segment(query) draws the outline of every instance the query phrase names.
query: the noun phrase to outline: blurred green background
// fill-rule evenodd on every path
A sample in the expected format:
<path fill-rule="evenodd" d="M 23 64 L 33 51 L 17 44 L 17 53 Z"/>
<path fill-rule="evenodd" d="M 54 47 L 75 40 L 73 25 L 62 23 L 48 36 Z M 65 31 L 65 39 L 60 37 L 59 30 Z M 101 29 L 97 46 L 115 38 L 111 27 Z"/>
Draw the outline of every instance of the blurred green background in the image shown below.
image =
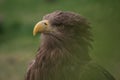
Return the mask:
<path fill-rule="evenodd" d="M 35 37 L 32 36 L 32 30 L 35 24 L 43 18 L 41 17 L 48 13 L 58 10 L 71 11 L 79 13 L 84 16 L 87 17 L 90 22 L 91 22 L 92 30 L 94 37 L 93 48 L 90 52 L 91 57 L 97 62 L 105 68 L 113 75 L 114 75 L 117 80 L 120 80 L 120 1 L 118 0 L 0 0 L 0 80 L 24 80 L 24 77 L 28 63 L 33 59 L 34 59 L 35 55 L 40 43 L 39 39 L 39 35 Z"/>

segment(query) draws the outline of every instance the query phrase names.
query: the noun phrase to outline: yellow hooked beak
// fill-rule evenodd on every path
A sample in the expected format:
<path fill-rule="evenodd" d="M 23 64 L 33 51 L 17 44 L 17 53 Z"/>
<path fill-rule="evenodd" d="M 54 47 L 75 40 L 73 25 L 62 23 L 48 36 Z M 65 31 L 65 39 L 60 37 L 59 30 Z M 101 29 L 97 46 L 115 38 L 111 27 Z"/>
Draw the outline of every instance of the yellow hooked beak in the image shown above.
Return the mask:
<path fill-rule="evenodd" d="M 45 20 L 38 22 L 35 26 L 33 30 L 33 34 L 34 36 L 39 32 L 43 32 L 47 30 L 49 25 L 49 24 L 48 20 Z"/>

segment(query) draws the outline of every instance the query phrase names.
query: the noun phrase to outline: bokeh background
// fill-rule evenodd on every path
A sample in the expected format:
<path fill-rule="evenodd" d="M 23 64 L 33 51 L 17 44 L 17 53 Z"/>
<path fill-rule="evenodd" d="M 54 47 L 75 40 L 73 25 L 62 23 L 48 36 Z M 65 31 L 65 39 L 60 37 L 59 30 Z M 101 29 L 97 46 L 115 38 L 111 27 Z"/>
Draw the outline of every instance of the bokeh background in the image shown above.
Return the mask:
<path fill-rule="evenodd" d="M 114 75 L 117 80 L 120 80 L 120 1 L 118 0 L 0 0 L 0 80 L 24 80 L 24 78 L 27 66 L 31 59 L 32 60 L 35 56 L 36 52 L 40 43 L 39 39 L 39 35 L 35 37 L 32 36 L 32 30 L 35 24 L 43 18 L 41 17 L 48 13 L 52 12 L 56 10 L 73 11 L 79 13 L 84 16 L 91 22 L 92 30 L 94 36 L 93 49 L 90 50 L 90 54 L 93 59 L 99 64 L 105 68 L 113 75 Z"/>

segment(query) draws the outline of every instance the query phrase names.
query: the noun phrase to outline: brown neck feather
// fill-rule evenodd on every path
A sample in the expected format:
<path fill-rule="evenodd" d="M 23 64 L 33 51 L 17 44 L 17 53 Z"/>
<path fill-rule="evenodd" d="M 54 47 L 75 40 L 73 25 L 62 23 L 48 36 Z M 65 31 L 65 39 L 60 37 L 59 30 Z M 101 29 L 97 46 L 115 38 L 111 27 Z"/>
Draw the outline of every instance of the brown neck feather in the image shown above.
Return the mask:
<path fill-rule="evenodd" d="M 77 41 L 77 38 L 67 38 L 69 37 L 65 38 L 63 37 L 61 35 L 57 35 L 56 37 L 55 35 L 43 34 L 41 36 L 41 44 L 37 54 L 36 57 L 34 65 L 34 69 L 38 69 L 36 70 L 39 71 L 39 75 L 37 76 L 41 76 L 39 77 L 44 78 L 42 80 L 48 80 L 48 79 L 46 79 L 46 75 L 48 76 L 52 76 L 49 74 L 53 74 L 53 77 L 57 76 L 58 70 L 61 71 L 65 66 L 72 65 L 81 64 L 81 65 L 91 60 L 90 59 L 90 58 L 88 54 L 88 44 L 81 39 L 82 40 Z M 53 80 L 54 79 L 50 79 L 49 80 Z M 60 37 L 61 36 L 62 37 L 60 38 L 58 37 Z M 84 44 L 86 45 L 83 45 Z"/>

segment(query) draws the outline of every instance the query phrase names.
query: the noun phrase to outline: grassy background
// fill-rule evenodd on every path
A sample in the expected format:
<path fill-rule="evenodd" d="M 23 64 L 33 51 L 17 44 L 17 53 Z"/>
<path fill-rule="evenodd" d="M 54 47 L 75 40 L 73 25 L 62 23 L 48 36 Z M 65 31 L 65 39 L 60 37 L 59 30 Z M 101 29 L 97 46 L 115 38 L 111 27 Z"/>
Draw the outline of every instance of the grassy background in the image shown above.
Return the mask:
<path fill-rule="evenodd" d="M 39 36 L 35 37 L 32 36 L 32 30 L 34 26 L 38 21 L 42 19 L 43 15 L 52 12 L 56 10 L 73 11 L 79 13 L 84 16 L 86 16 L 91 23 L 92 29 L 92 31 L 94 35 L 94 40 L 93 47 L 94 47 L 90 52 L 91 57 L 102 66 L 107 69 L 110 73 L 114 75 L 116 79 L 120 80 L 120 41 L 120 21 L 120 9 L 119 0 L 0 0 L 0 80 L 23 80 L 26 70 L 28 64 L 34 57 L 37 49 L 39 45 Z"/>

